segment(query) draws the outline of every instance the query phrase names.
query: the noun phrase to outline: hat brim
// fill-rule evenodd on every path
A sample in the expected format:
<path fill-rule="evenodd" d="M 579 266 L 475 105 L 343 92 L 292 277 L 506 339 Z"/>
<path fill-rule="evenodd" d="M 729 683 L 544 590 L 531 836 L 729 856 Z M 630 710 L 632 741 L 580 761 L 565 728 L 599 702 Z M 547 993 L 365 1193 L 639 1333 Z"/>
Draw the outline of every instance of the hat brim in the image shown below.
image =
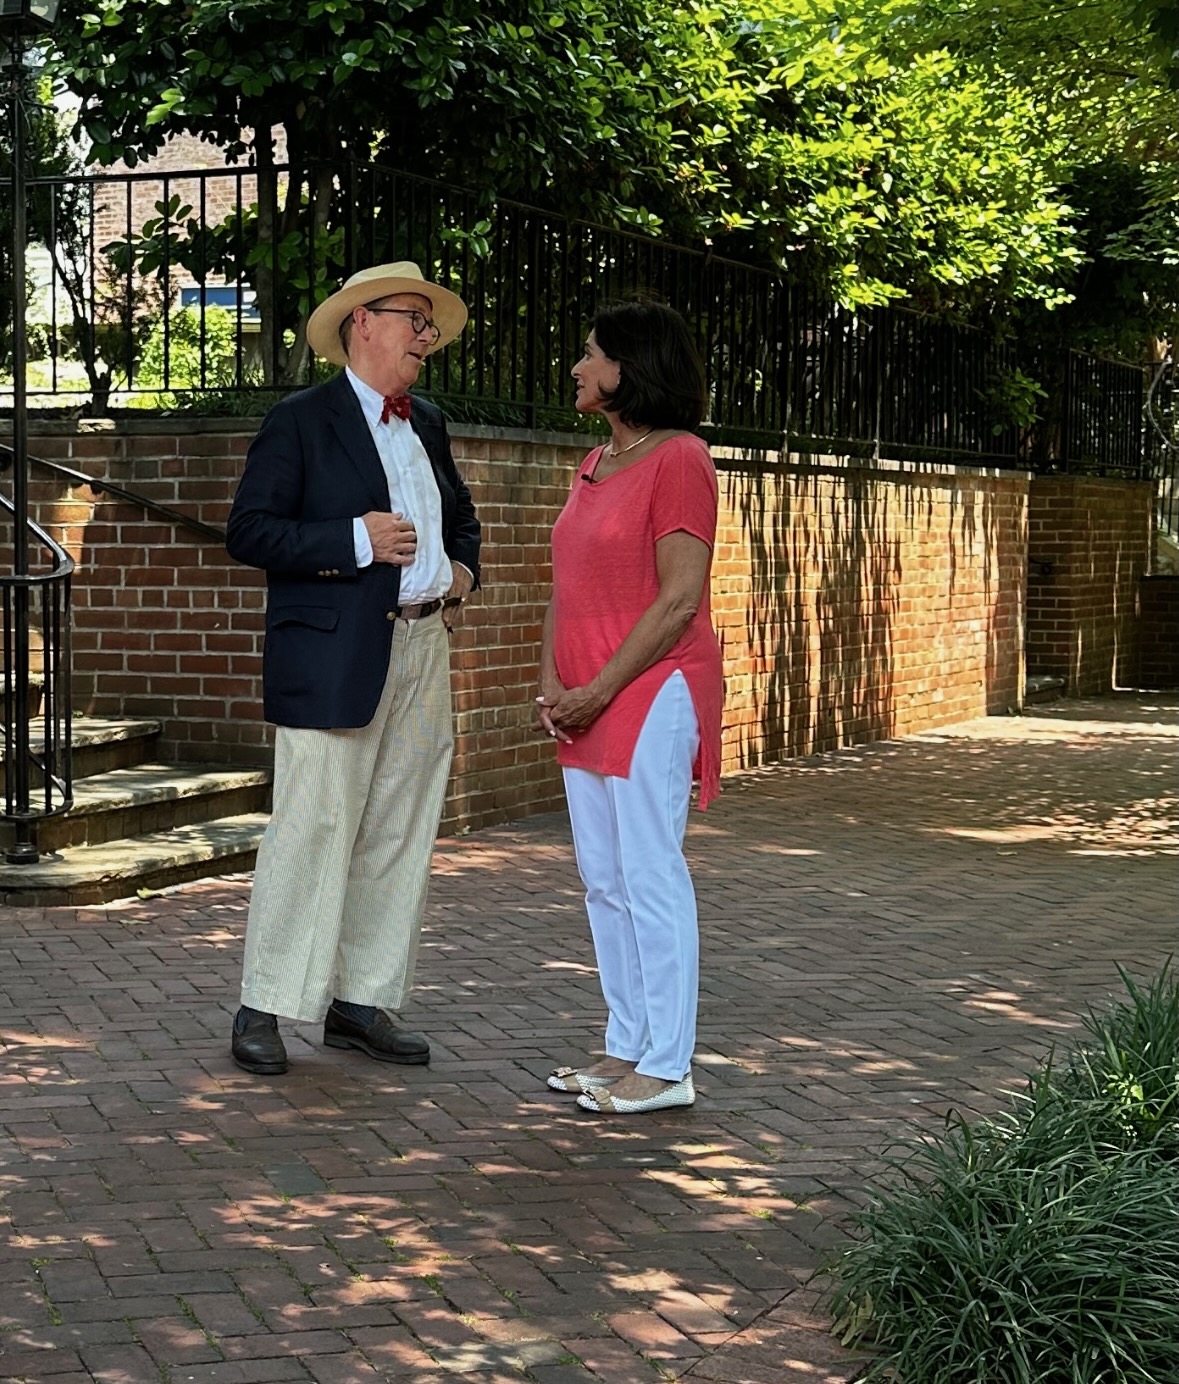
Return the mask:
<path fill-rule="evenodd" d="M 420 278 L 390 276 L 370 280 L 338 290 L 315 309 L 308 321 L 307 340 L 315 354 L 336 365 L 345 366 L 348 360 L 340 335 L 340 327 L 356 308 L 395 294 L 415 294 L 429 298 L 432 306 L 432 318 L 440 333 L 439 338 L 424 354 L 429 355 L 441 350 L 461 333 L 468 319 L 468 311 L 463 301 L 453 292 L 439 285 Z"/>

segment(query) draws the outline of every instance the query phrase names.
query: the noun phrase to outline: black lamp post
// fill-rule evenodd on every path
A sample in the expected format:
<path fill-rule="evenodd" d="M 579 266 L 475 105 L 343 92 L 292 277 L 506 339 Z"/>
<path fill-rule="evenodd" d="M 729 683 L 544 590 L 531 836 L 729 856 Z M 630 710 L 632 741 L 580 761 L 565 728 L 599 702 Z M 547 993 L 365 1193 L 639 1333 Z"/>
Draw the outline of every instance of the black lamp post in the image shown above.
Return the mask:
<path fill-rule="evenodd" d="M 23 54 L 26 40 L 53 27 L 60 0 L 0 0 L 0 37 L 8 46 L 11 105 L 12 220 L 13 232 L 12 262 L 13 458 L 13 614 L 12 665 L 8 672 L 14 708 L 14 738 L 6 770 L 12 777 L 12 797 L 18 820 L 27 816 L 30 803 L 29 746 L 29 629 L 30 587 L 24 579 L 29 575 L 28 512 L 26 282 L 26 207 L 24 133 L 25 114 L 22 100 Z M 7 854 L 10 864 L 34 863 L 39 856 L 26 825 Z"/>

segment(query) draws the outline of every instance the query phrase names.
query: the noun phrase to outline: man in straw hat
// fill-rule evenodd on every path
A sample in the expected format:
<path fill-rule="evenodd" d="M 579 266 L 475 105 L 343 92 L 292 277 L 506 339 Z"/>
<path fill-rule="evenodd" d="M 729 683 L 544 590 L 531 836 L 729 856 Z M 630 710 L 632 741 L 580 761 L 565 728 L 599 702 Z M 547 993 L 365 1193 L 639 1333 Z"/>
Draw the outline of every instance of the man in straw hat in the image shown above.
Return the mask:
<path fill-rule="evenodd" d="M 356 1049 L 382 1061 L 418 1064 L 430 1060 L 427 1040 L 398 1028 L 392 1019 L 412 985 L 432 849 L 442 809 L 452 749 L 448 632 L 463 601 L 477 583 L 481 532 L 467 488 L 456 470 L 443 417 L 434 405 L 408 395 L 428 355 L 450 343 L 465 327 L 468 309 L 453 292 L 425 280 L 416 264 L 401 261 L 358 272 L 311 314 L 307 339 L 318 355 L 346 368 L 335 379 L 282 400 L 269 412 L 252 444 L 228 522 L 227 548 L 236 560 L 266 570 L 268 590 L 264 660 L 264 715 L 276 724 L 274 812 L 259 851 L 247 930 L 241 1005 L 233 1024 L 232 1057 L 244 1070 L 269 1076 L 288 1068 L 276 1016 L 323 1022 L 325 1044 Z"/>

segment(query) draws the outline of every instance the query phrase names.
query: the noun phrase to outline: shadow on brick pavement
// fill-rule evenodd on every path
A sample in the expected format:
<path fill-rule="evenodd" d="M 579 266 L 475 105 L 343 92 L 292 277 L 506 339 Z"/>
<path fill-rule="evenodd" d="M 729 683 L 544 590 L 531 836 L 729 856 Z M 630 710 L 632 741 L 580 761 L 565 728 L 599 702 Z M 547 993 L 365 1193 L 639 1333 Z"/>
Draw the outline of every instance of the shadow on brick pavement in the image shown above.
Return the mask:
<path fill-rule="evenodd" d="M 1118 988 L 1115 962 L 1146 974 L 1174 947 L 1176 698 L 1133 696 L 1065 704 L 797 762 L 732 779 L 714 809 L 693 819 L 689 844 L 700 895 L 705 960 L 695 1109 L 603 1123 L 544 1090 L 544 1073 L 597 1047 L 603 1019 L 565 820 L 555 815 L 440 843 L 417 990 L 403 1018 L 433 1041 L 432 1066 L 393 1070 L 320 1046 L 310 1025 L 290 1032 L 291 1074 L 263 1081 L 237 1071 L 226 1056 L 250 880 L 234 877 L 97 909 L 3 909 L 0 928 L 0 1380 L 180 1384 L 381 1380 L 628 1384 L 670 1378 L 755 1384 L 838 1384 L 857 1368 L 831 1337 L 812 1273 L 842 1237 L 844 1215 L 863 1201 L 888 1139 L 954 1110 L 989 1111 L 1084 1010 Z"/>

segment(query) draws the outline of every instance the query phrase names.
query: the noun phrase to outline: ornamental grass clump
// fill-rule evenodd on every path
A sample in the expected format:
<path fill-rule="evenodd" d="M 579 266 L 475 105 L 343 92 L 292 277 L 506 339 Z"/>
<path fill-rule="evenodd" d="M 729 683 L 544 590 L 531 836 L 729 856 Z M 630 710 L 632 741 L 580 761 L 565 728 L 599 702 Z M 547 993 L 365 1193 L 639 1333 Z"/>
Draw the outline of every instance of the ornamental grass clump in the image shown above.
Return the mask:
<path fill-rule="evenodd" d="M 856 1217 L 859 1236 L 835 1264 L 837 1328 L 847 1342 L 875 1349 L 862 1378 L 909 1384 L 1175 1384 L 1179 1379 L 1179 990 L 1167 966 L 1151 986 L 1139 987 L 1123 972 L 1128 999 L 1084 1021 L 1088 1036 L 1061 1062 L 1048 1060 L 1001 1116 L 970 1122 L 952 1115 L 942 1132 L 908 1142 L 888 1162 L 893 1174 L 874 1205 Z"/>
<path fill-rule="evenodd" d="M 1120 1137 L 1127 1147 L 1152 1147 L 1159 1157 L 1179 1161 L 1179 984 L 1172 975 L 1169 962 L 1151 985 L 1144 989 L 1118 968 L 1130 999 L 1111 1005 L 1103 1014 L 1090 1013 L 1084 1022 L 1090 1039 L 1072 1054 L 1060 1085 L 1065 1095 L 1092 1104 L 1095 1119 L 1102 1123 L 1109 1137 Z"/>

